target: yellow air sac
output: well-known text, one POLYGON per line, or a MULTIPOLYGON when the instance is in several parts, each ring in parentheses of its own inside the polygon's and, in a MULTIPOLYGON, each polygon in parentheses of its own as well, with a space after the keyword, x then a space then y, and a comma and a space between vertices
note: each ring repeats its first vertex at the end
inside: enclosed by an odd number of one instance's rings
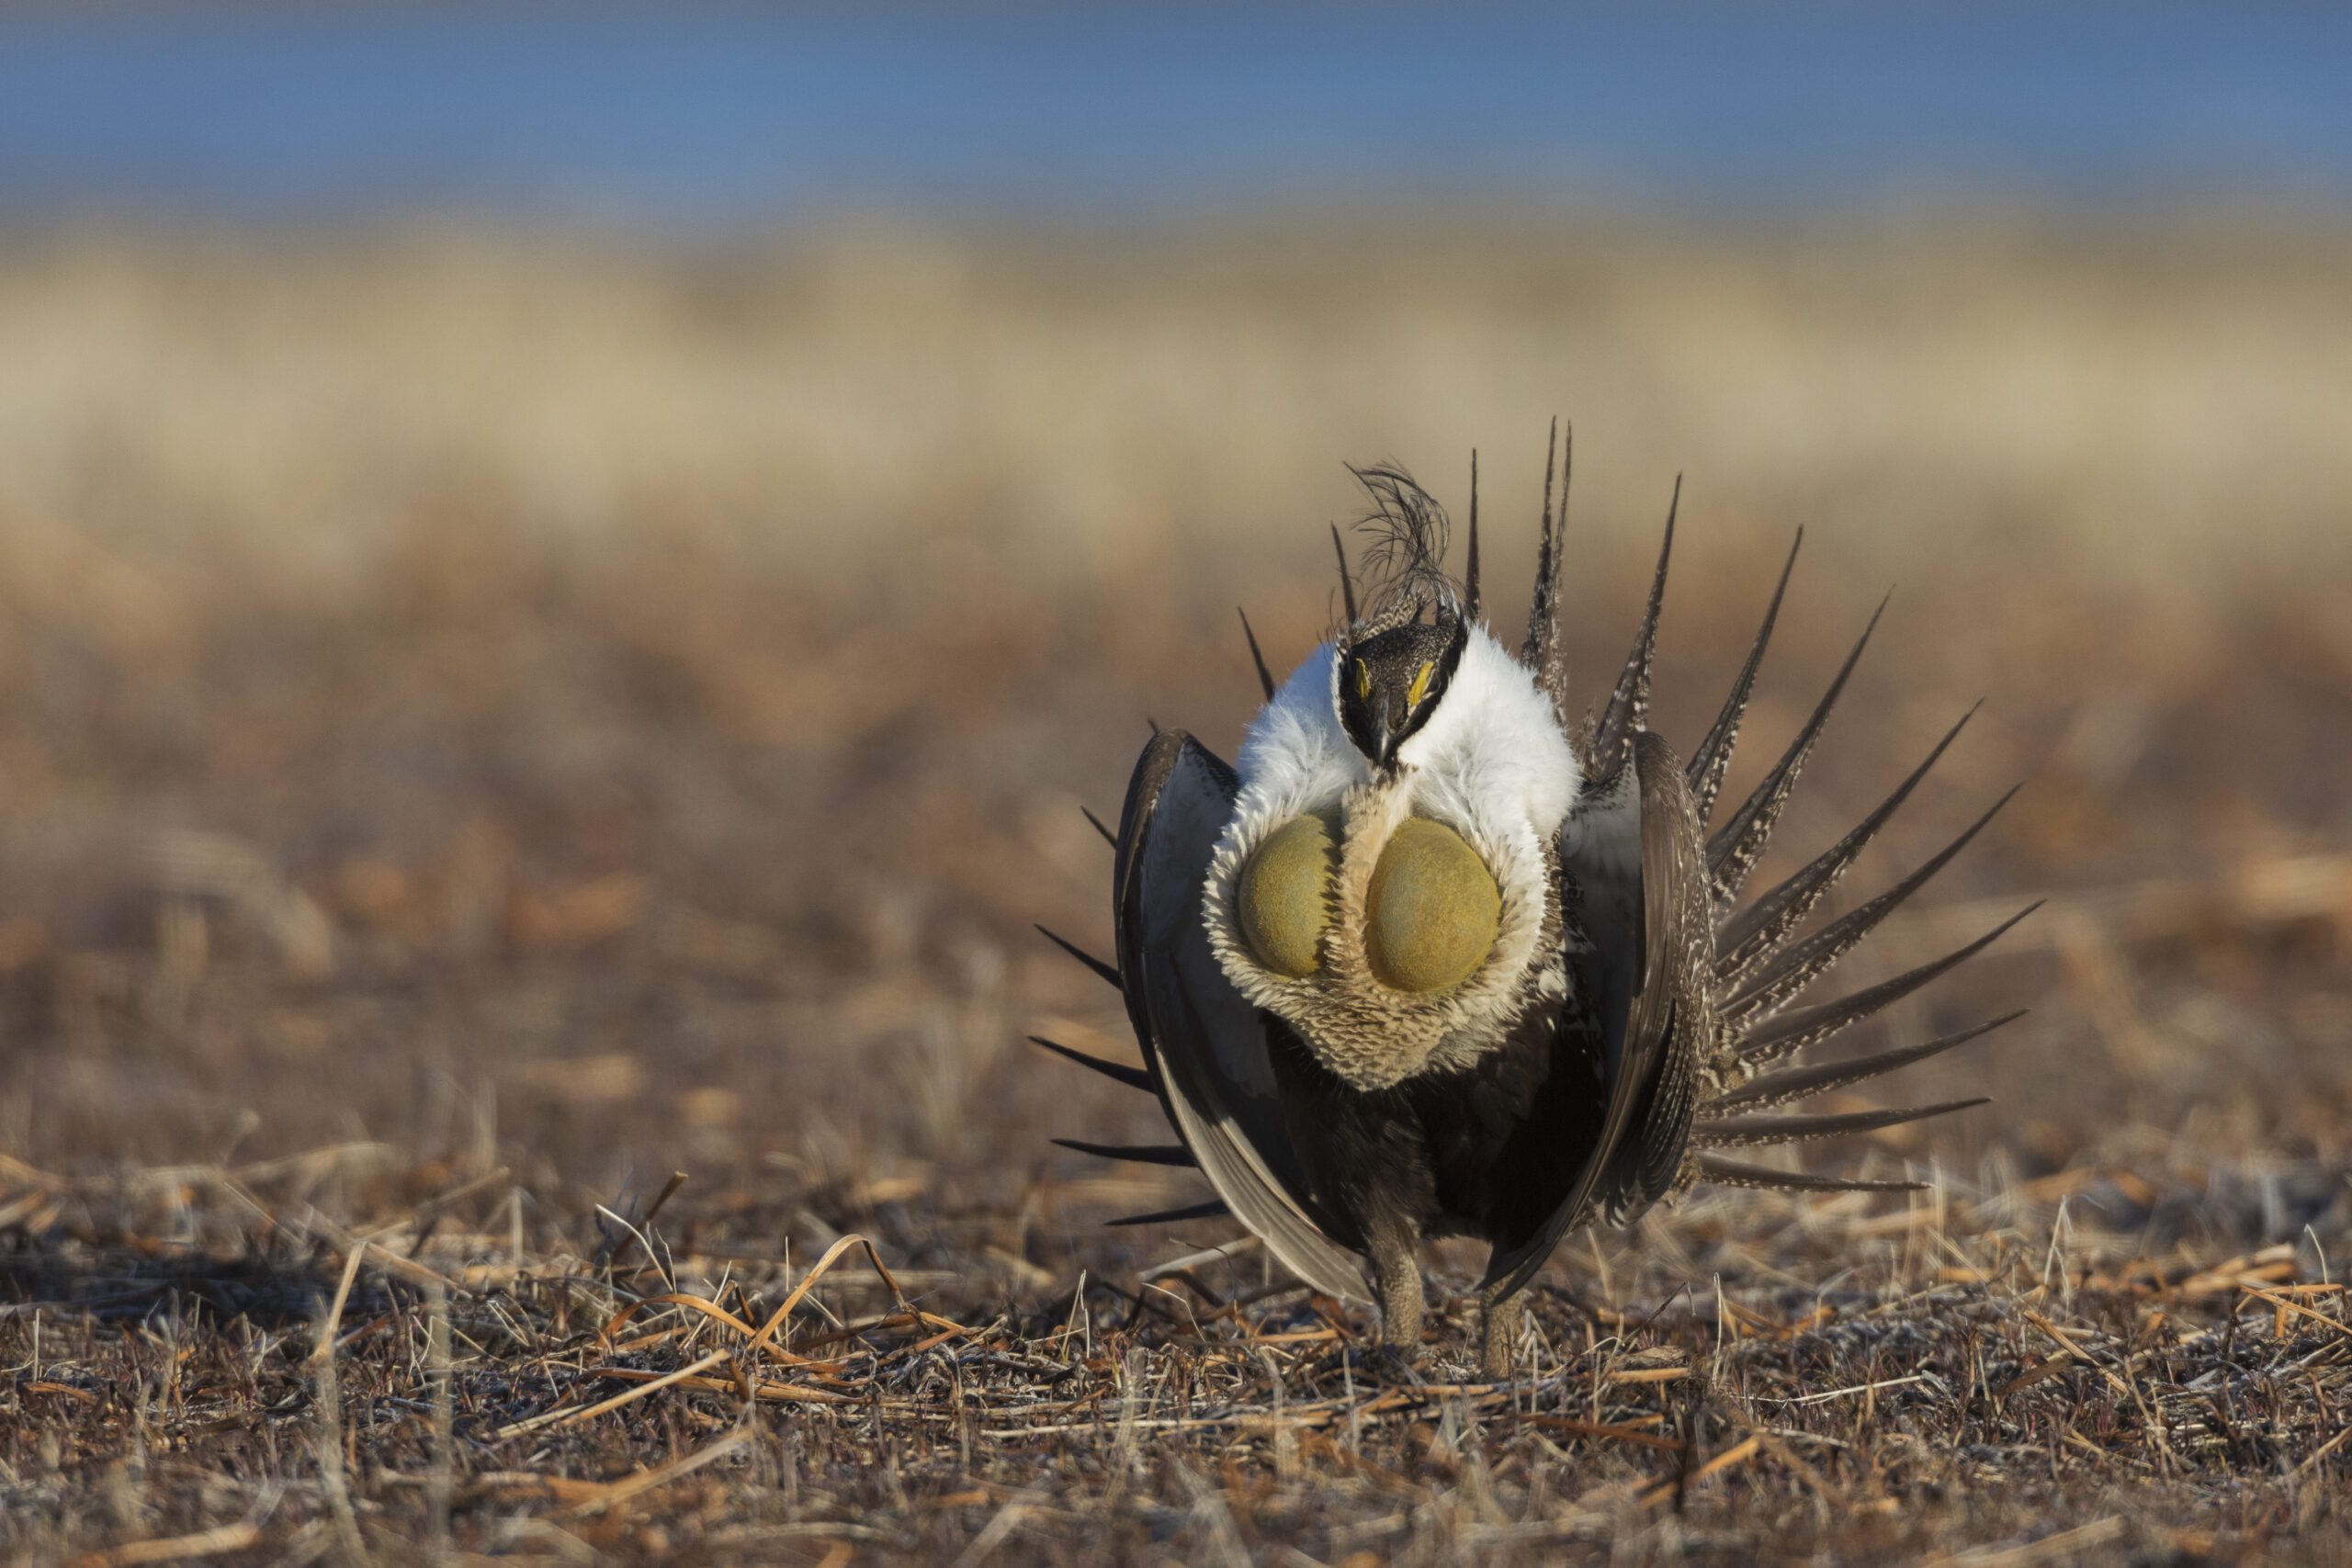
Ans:
POLYGON ((1384 850, 1370 880, 1366 907, 1366 954, 1374 975, 1381 983, 1397 990, 1422 994, 1449 988, 1472 976, 1491 951, 1499 927, 1499 894, 1491 874, 1476 852, 1453 829, 1433 820, 1417 818, 1404 821, 1384 850))
POLYGON ((1243 871, 1238 888, 1238 917, 1243 933, 1259 962, 1274 974, 1297 979, 1320 968, 1319 942, 1329 919, 1329 889, 1339 865, 1340 818, 1336 811, 1305 815, 1283 825, 1264 840, 1243 871))

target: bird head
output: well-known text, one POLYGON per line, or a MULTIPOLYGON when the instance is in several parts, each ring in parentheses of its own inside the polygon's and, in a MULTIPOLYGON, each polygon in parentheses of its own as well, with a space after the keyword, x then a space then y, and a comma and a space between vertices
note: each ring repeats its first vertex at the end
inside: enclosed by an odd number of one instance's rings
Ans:
POLYGON ((1395 770, 1398 748, 1427 723, 1446 693, 1468 637, 1463 615, 1441 600, 1414 607, 1412 618, 1345 643, 1336 668, 1336 702, 1340 726, 1358 750, 1382 773, 1395 770))

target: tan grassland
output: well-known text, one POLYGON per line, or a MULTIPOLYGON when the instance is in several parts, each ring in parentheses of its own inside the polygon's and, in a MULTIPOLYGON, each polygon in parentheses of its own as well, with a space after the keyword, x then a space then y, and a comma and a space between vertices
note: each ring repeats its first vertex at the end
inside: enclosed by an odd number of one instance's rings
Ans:
MULTIPOLYGON (((555 234, 0 232, 0 1548, 18 1562, 2352 1562, 2352 227, 2213 216, 2082 227, 1955 216, 1827 229, 1513 221, 1490 216, 989 235, 861 225, 704 249, 555 234), (2014 806, 1826 990, 1886 976, 2047 897, 1994 953, 1898 1007, 1856 1050, 2032 1008, 2025 1021, 1840 1107, 1990 1092, 1992 1107, 1804 1151, 1808 1168, 1919 1175, 1916 1198, 1698 1192, 1634 1232, 1572 1239, 1539 1284, 1521 1383, 1473 1384, 1462 1314, 1436 1317, 1422 1386, 1367 1387, 1344 1356, 1371 1317, 1292 1288, 1224 1221, 1113 1231, 1102 1221, 1201 1197, 1189 1172, 1088 1160, 1046 1140, 1165 1141, 1149 1102, 1022 1043, 1031 1032, 1132 1062, 1118 998, 1027 928, 1107 951, 1108 852, 1079 811, 1114 814, 1148 714, 1230 753, 1256 695, 1237 603, 1282 667, 1312 647, 1334 608, 1326 524, 1357 513, 1343 460, 1400 459, 1461 513, 1475 446, 1495 619, 1523 615, 1546 421, 1575 423, 1569 644, 1596 700, 1623 652, 1674 477, 1686 479, 1656 723, 1687 747, 1723 694, 1795 528, 1806 543, 1732 790, 1760 777, 1888 585, 1896 595, 1762 874, 1826 846, 1980 696, 1986 706, 1839 897, 1850 908, 2023 779, 2014 806)), ((1458 1290, 1479 1259, 1442 1247, 1432 1277, 1458 1290)))

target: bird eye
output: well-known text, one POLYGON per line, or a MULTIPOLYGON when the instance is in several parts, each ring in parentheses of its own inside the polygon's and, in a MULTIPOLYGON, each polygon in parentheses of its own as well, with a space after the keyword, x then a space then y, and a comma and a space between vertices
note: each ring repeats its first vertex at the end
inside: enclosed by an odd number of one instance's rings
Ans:
POLYGON ((1365 954, 1376 979, 1394 989, 1415 993, 1433 992, 1456 986, 1475 973, 1492 949, 1499 928, 1499 895, 1494 878, 1476 851, 1453 829, 1433 820, 1415 817, 1403 822, 1382 852, 1366 892, 1365 954))
POLYGON ((1356 694, 1360 700, 1368 698, 1371 693, 1372 681, 1368 666, 1362 659, 1353 660, 1356 678, 1356 694))
POLYGON ((1319 942, 1329 919, 1329 889, 1339 867, 1340 814, 1328 811, 1298 817, 1269 836, 1245 868, 1237 891, 1237 914, 1245 938, 1259 961, 1272 973, 1295 979, 1313 973, 1321 966, 1319 942))
POLYGON ((1418 707, 1428 694, 1435 671, 1434 661, 1427 661, 1420 666, 1409 686, 1408 695, 1408 709, 1418 707))

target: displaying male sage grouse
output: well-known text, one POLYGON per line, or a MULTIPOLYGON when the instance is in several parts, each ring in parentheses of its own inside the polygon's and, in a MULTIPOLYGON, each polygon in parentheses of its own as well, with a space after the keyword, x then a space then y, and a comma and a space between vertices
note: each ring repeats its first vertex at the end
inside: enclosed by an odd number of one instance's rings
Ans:
POLYGON ((1449 1233, 1488 1241, 1481 1359, 1487 1376, 1508 1376, 1519 1336, 1519 1292, 1566 1232, 1597 1219, 1622 1225, 1697 1181, 1818 1190, 1901 1189, 1913 1183, 1825 1179, 1735 1161, 1713 1150, 1859 1133, 1980 1104, 1980 1100, 1846 1114, 1755 1114, 1924 1059, 2009 1021, 1856 1059, 1762 1072, 1877 1011, 1985 947, 2015 919, 1953 953, 1841 999, 1792 1010, 1788 1005, 1975 835, 2001 803, 1897 886, 1800 940, 1794 932, 1966 723, 1962 719, 1881 807, 1820 857, 1743 908, 1737 898, 1863 647, 1868 630, 1783 756, 1711 837, 1705 832, 1796 550, 1720 715, 1687 762, 1644 725, 1673 518, 1631 654, 1601 716, 1570 734, 1559 650, 1557 581, 1566 488, 1555 518, 1549 466, 1532 615, 1516 658, 1481 624, 1475 463, 1466 570, 1459 589, 1442 570, 1449 524, 1438 505, 1399 469, 1365 469, 1378 590, 1361 610, 1340 550, 1346 623, 1279 686, 1257 657, 1266 699, 1231 767, 1180 729, 1158 729, 1136 765, 1114 841, 1115 967, 1078 954, 1123 991, 1147 1066, 1136 1070, 1039 1043, 1159 1098, 1182 1146, 1067 1145, 1109 1157, 1198 1166, 1220 1201, 1121 1224, 1232 1213, 1302 1280, 1332 1295, 1377 1298, 1387 1347, 1416 1356, 1424 1313, 1418 1244, 1449 1233))

